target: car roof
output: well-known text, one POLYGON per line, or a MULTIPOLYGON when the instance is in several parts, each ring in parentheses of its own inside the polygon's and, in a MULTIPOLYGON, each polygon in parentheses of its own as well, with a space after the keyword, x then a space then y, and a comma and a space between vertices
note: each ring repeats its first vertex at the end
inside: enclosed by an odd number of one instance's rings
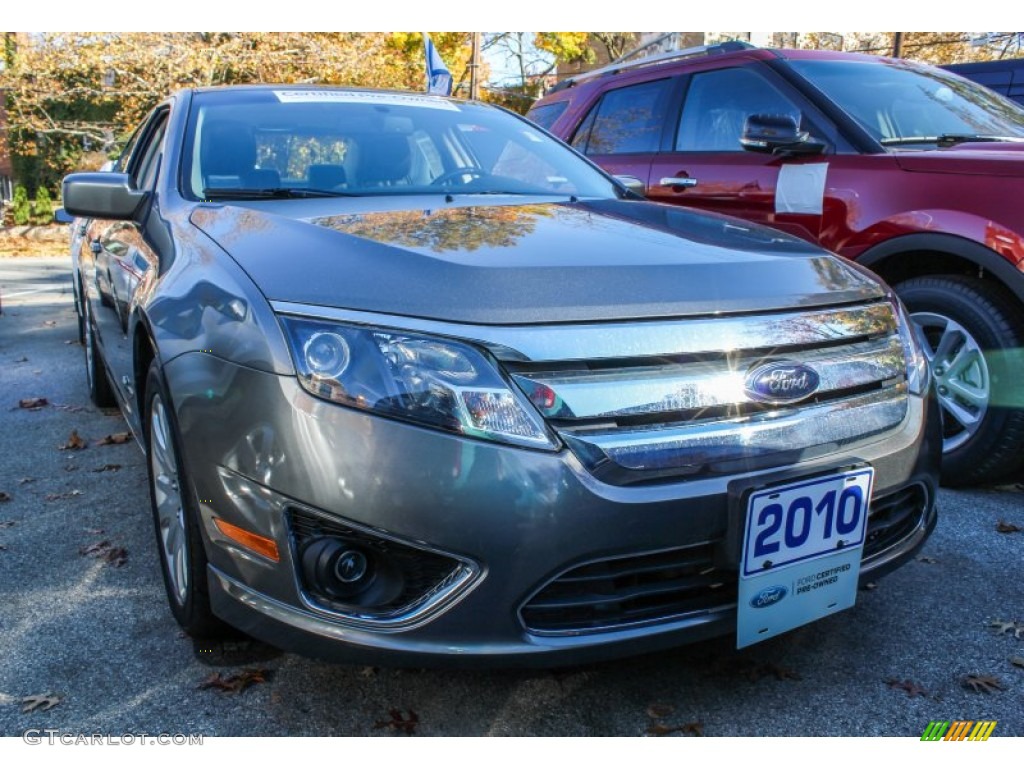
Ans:
POLYGON ((393 89, 379 89, 332 84, 288 83, 254 83, 195 87, 182 90, 194 94, 228 94, 244 92, 256 92, 263 91, 268 92, 284 90, 291 91, 306 91, 355 92, 371 94, 378 94, 382 96, 415 96, 463 104, 486 105, 482 101, 462 99, 419 91, 393 89))

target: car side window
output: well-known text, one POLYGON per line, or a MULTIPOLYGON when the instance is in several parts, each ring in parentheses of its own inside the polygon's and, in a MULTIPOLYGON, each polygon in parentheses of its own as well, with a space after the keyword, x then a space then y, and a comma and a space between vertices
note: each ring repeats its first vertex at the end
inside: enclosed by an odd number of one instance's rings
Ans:
POLYGON ((583 122, 572 145, 589 155, 600 154, 649 153, 658 152, 671 90, 671 79, 662 79, 607 91, 583 122))
POLYGON ((137 189, 144 190, 151 190, 155 182, 158 168, 163 149, 163 142, 166 130, 167 120, 165 114, 159 118, 159 124, 154 127, 149 136, 146 144, 142 149, 142 154, 139 161, 135 166, 133 177, 137 189))
POLYGON ((790 115, 800 123, 804 120, 800 109, 763 76, 748 68, 731 68, 699 73, 692 76, 685 100, 675 142, 675 150, 682 152, 698 152, 743 151, 740 140, 747 117, 757 114, 790 115))

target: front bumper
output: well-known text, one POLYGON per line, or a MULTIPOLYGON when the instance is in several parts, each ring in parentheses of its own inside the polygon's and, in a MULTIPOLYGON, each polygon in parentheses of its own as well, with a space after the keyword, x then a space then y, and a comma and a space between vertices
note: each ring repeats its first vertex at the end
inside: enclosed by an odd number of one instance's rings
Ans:
MULTIPOLYGON (((164 368, 183 438, 185 459, 201 514, 210 567, 209 584, 213 610, 232 625, 272 644, 312 656, 341 661, 399 665, 567 665, 662 649, 734 631, 736 605, 729 603, 661 621, 569 635, 544 635, 526 630, 518 612, 526 599, 566 568, 596 560, 716 542, 720 560, 738 557, 725 542, 734 540, 736 489, 792 476, 793 469, 625 487, 601 483, 585 470, 572 453, 534 451, 463 438, 373 416, 312 398, 293 379, 234 365, 208 354, 196 353, 179 356, 164 368), (368 628, 311 602, 299 579, 285 508, 306 508, 476 564, 476 574, 461 590, 423 617, 396 627, 368 628), (231 545, 213 525, 214 516, 274 540, 282 556, 277 564, 231 545)), ((915 484, 925 490, 924 510, 902 537, 864 560, 860 579, 868 581, 910 559, 934 527, 936 481, 941 439, 937 414, 921 398, 911 398, 910 415, 897 433, 800 466, 798 472, 810 474, 867 462, 875 468, 875 497, 915 484)))

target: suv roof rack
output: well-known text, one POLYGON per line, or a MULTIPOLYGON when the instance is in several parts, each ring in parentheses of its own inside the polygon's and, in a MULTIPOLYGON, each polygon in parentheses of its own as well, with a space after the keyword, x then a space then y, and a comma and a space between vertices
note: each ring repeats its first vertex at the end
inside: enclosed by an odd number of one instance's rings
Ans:
POLYGON ((553 93, 576 85, 585 80, 600 76, 614 74, 631 69, 674 60, 699 56, 720 54, 758 48, 748 42, 737 40, 732 40, 714 44, 698 46, 651 55, 632 61, 623 60, 662 39, 660 39, 629 52, 610 64, 600 68, 569 77, 553 86, 547 93, 553 93))

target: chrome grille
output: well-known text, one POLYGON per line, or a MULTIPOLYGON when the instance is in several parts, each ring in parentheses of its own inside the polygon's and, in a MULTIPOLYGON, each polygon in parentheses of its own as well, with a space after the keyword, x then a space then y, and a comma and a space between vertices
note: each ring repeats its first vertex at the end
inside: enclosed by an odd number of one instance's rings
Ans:
POLYGON ((609 326, 599 335, 592 325, 577 329, 580 335, 572 345, 564 338, 563 352, 580 351, 575 359, 548 360, 553 348, 536 349, 545 359, 505 360, 512 378, 589 469, 611 483, 643 482, 662 477, 768 468, 837 451, 844 446, 896 429, 908 415, 906 364, 895 315, 888 301, 850 308, 682 321, 631 324, 628 337, 624 326, 609 326), (777 361, 797 364, 813 371, 820 381, 814 393, 799 404, 782 406, 763 403, 745 388, 748 373, 761 364, 777 361), (588 356, 580 338, 592 341, 588 356))

